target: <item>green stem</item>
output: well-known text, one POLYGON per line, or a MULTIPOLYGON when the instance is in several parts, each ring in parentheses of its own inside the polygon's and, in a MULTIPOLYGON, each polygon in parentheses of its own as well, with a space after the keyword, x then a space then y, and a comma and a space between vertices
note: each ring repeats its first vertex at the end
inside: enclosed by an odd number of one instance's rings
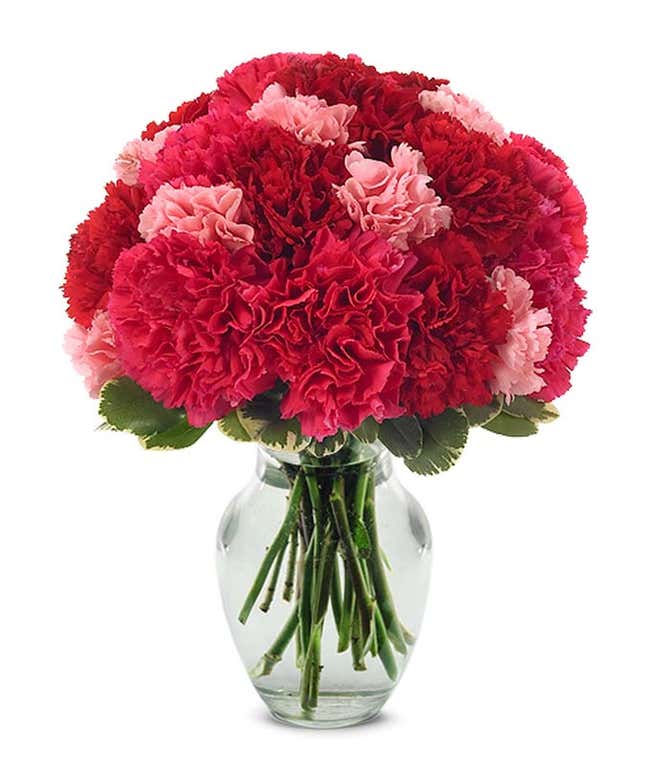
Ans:
POLYGON ((342 608, 341 587, 338 557, 339 556, 335 555, 333 569, 331 591, 331 605, 336 627, 338 631, 340 631, 342 608))
POLYGON ((352 620, 351 643, 351 647, 353 663, 353 669, 356 671, 366 671, 366 666, 364 658, 365 641, 362 630, 362 624, 360 610, 359 606, 356 602, 356 592, 352 620))
POLYGON ((296 632, 298 625, 298 608, 296 604, 293 609, 291 614, 275 640, 262 657, 251 673, 251 677, 258 677, 270 675, 275 665, 280 662, 285 651, 291 639, 296 632))
POLYGON ((285 543, 278 553, 264 599, 260 605, 260 610, 267 613, 272 603, 275 593, 284 557, 286 551, 287 543, 285 543))
MULTIPOLYGON (((374 625, 369 639, 367 650, 370 652, 371 656, 376 657, 378 653, 378 639, 375 627, 374 625)), ((368 568, 366 562, 362 560, 362 567, 367 585, 371 587, 368 568)), ((375 605, 375 623, 377 619, 377 608, 375 605)))
POLYGON ((302 651, 305 656, 308 648, 312 624, 311 615, 313 578, 315 533, 313 533, 304 557, 304 566, 302 578, 299 603, 300 630, 302 651))
POLYGON ((338 652, 343 652, 350 646, 352 616, 354 605, 354 593, 349 571, 347 567, 347 560, 344 560, 344 590, 339 627, 339 633, 338 652))
POLYGON ((403 623, 401 625, 402 633, 407 644, 413 646, 416 641, 416 637, 406 627, 403 623))
POLYGON ((379 609, 375 610, 375 626, 378 652, 384 668, 390 679, 394 681, 397 679, 399 672, 395 658, 388 638, 386 629, 379 609))
POLYGON ((258 597, 275 559, 279 552, 285 547, 298 514, 298 510, 304 489, 304 479, 302 475, 298 475, 291 491, 286 516, 275 538, 267 551, 239 615, 239 622, 245 624, 258 597))
POLYGON ((350 529, 344 493, 344 478, 340 476, 335 480, 332 490, 330 501, 339 536, 346 556, 348 573, 353 584, 356 596, 356 601, 360 619, 362 642, 364 647, 370 636, 374 612, 374 603, 368 592, 352 535, 350 529))
POLYGON ((290 601, 293 594, 295 580, 298 542, 298 529, 294 529, 291 534, 290 538, 288 562, 284 585, 283 598, 286 601, 290 601))
POLYGON ((371 482, 367 494, 365 508, 365 521, 371 544, 371 551, 368 560, 368 565, 381 615, 385 624, 387 633, 396 650, 403 654, 407 652, 407 647, 402 630, 401 624, 396 613, 392 596, 385 572, 379 543, 375 509, 374 488, 374 483, 371 482))
POLYGON ((313 626, 310 636, 309 644, 305 655, 300 690, 300 700, 302 711, 309 711, 317 705, 320 675, 321 642, 322 630, 322 624, 313 626))
POLYGON ((324 621, 329 602, 332 578, 336 554, 337 540, 329 523, 325 528, 321 548, 321 563, 314 575, 313 582, 311 630, 304 660, 300 693, 301 697, 301 705, 304 710, 315 708, 317 704, 320 678, 321 662, 321 641, 324 621))
POLYGON ((354 508, 355 523, 362 520, 363 518, 364 509, 370 474, 367 464, 361 464, 355 487, 354 508))

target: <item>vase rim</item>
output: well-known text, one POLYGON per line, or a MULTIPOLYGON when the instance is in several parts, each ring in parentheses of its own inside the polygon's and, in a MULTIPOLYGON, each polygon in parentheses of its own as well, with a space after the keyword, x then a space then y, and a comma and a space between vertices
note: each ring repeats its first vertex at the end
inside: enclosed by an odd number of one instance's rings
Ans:
POLYGON ((288 464, 305 468, 323 469, 324 468, 343 469, 357 466, 361 464, 377 462, 380 458, 389 458, 390 454, 384 446, 378 441, 368 444, 355 440, 353 444, 348 444, 332 455, 318 456, 304 452, 291 452, 274 450, 262 444, 258 444, 258 449, 262 455, 283 464, 288 464))

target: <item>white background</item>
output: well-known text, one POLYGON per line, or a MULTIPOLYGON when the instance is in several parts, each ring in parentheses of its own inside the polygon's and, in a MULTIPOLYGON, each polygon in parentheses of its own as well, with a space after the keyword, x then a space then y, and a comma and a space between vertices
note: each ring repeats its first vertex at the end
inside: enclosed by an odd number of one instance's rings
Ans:
POLYGON ((637 2, 373 2, 87 2, 13 2, 3 10, 1 46, 3 90, 1 181, 2 443, 0 554, 0 753, 3 759, 134 759, 178 757, 329 755, 333 751, 382 758, 408 752, 440 758, 647 758, 650 754, 650 524, 647 489, 649 194, 646 28, 637 2), (586 334, 593 347, 574 374, 574 389, 558 403, 563 417, 535 438, 511 441, 476 430, 456 470, 434 479, 403 478, 427 507, 435 542, 434 576, 425 625, 409 671, 379 721, 364 727, 318 734, 273 724, 244 675, 222 615, 213 561, 215 532, 222 507, 252 471, 253 450, 210 433, 192 451, 147 454, 129 436, 95 432, 96 410, 60 349, 66 322, 60 291, 68 236, 87 211, 99 202, 116 152, 150 120, 207 88, 224 69, 269 51, 298 50, 356 52, 381 69, 419 70, 451 79, 456 88, 482 100, 507 128, 533 134, 565 158, 588 203, 591 248, 582 279, 593 313, 586 334))

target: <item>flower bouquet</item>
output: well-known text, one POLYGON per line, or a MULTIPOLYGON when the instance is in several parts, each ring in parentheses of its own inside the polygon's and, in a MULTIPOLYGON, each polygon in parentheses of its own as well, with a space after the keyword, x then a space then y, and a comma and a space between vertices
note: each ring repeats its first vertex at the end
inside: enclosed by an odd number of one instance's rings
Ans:
POLYGON ((257 476, 227 510, 218 537, 222 591, 234 637, 256 687, 276 715, 289 721, 319 725, 351 724, 376 714, 402 672, 420 624, 428 579, 430 544, 425 514, 390 474, 390 452, 418 474, 440 473, 455 464, 473 426, 501 435, 527 436, 558 415, 550 402, 569 388, 571 371, 588 346, 581 339, 587 314, 576 278, 586 253, 585 207, 561 160, 533 138, 507 132, 481 105, 450 88, 447 81, 415 73, 381 73, 355 56, 279 54, 247 62, 220 78, 216 90, 181 105, 163 122, 150 124, 120 152, 105 198, 72 235, 64 291, 73 323, 66 344, 108 428, 133 432, 147 449, 179 449, 195 443, 213 423, 229 437, 261 444, 257 476))

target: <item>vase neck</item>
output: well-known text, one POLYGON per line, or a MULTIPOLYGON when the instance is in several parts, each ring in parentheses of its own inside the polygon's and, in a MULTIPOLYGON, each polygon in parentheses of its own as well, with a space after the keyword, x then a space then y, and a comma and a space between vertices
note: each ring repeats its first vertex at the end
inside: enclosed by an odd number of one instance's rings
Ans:
POLYGON ((374 478, 377 485, 389 478, 392 473, 392 460, 388 451, 380 444, 364 444, 356 443, 352 446, 346 447, 334 455, 318 457, 303 453, 291 453, 275 451, 259 444, 257 451, 256 473, 259 479, 269 484, 279 487, 289 487, 287 471, 296 467, 323 473, 334 471, 344 471, 363 466, 371 467, 374 473, 374 478))

